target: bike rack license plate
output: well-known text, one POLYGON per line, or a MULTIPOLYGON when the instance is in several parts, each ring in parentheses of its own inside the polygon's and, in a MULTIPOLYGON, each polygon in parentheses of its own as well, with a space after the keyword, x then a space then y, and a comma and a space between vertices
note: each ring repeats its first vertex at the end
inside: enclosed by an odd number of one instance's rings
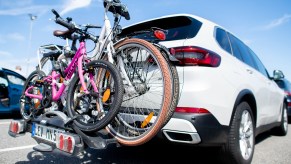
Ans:
POLYGON ((35 123, 33 123, 32 128, 32 132, 31 130, 32 137, 36 137, 50 142, 56 143, 56 138, 57 134, 66 132, 63 130, 58 129, 51 127, 46 126, 35 123))

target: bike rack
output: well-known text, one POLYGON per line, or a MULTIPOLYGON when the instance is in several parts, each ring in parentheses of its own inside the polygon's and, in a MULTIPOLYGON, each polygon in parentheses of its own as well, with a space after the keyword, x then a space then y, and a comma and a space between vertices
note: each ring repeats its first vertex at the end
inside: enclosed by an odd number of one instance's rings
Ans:
MULTIPOLYGON (((84 151, 85 148, 88 147, 94 149, 106 149, 108 145, 113 144, 120 146, 115 138, 109 136, 105 130, 101 130, 97 132, 88 134, 83 132, 76 127, 73 123, 73 119, 66 116, 63 112, 57 111, 50 111, 38 117, 33 119, 27 123, 23 120, 18 120, 19 122, 24 123, 24 133, 27 132, 31 133, 33 127, 35 123, 44 126, 56 128, 60 130, 65 130, 64 135, 69 135, 75 138, 75 142, 74 152, 72 154, 62 151, 56 147, 56 144, 37 137, 32 134, 32 138, 37 141, 38 145, 32 148, 35 150, 42 152, 52 152, 68 156, 77 156, 84 151)), ((9 131, 9 135, 15 137, 23 135, 23 133, 19 135, 9 131)))

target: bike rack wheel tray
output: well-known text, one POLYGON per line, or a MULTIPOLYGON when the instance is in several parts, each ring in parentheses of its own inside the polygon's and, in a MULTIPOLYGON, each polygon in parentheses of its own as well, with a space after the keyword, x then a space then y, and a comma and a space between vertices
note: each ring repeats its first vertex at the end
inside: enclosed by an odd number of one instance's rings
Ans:
POLYGON ((32 138, 37 141, 38 145, 32 148, 35 150, 42 152, 51 152, 68 156, 77 156, 81 154, 87 147, 94 149, 106 149, 109 144, 116 144, 116 146, 119 146, 115 138, 109 137, 108 133, 104 130, 99 131, 94 133, 87 134, 78 129, 73 123, 73 119, 66 116, 63 112, 57 111, 52 111, 44 114, 27 122, 23 120, 12 120, 8 132, 10 136, 15 137, 22 136, 27 132, 31 133, 32 138))

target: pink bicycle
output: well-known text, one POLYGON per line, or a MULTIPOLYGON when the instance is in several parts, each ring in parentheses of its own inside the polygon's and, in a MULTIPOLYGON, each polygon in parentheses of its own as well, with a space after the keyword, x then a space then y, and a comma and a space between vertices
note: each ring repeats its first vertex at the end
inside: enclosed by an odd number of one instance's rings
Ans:
POLYGON ((59 103, 61 96, 66 95, 68 107, 62 111, 69 115, 74 123, 80 130, 90 132, 99 130, 105 127, 117 114, 122 101, 124 89, 120 73, 114 65, 104 60, 98 60, 90 61, 86 55, 86 47, 85 40, 89 39, 96 42, 98 38, 86 31, 90 28, 96 28, 96 26, 88 25, 81 27, 62 19, 56 11, 52 9, 52 12, 57 16, 55 22, 69 29, 66 31, 55 31, 54 35, 59 37, 72 39, 72 37, 77 37, 80 43, 79 47, 71 61, 64 70, 60 70, 57 62, 53 61, 55 58, 53 53, 47 56, 52 60, 53 66, 51 74, 47 76, 40 70, 33 71, 27 79, 21 99, 21 114, 26 121, 30 121, 32 119, 37 117, 43 113, 45 109, 49 107, 54 103, 59 103))

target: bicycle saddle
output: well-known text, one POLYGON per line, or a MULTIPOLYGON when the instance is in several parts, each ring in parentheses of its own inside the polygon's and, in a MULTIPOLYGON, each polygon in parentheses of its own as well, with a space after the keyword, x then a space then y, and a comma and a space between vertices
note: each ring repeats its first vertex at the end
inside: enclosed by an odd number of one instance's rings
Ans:
POLYGON ((70 30, 63 31, 59 30, 55 30, 53 33, 54 36, 63 38, 67 39, 65 38, 72 39, 72 34, 75 32, 70 30))

